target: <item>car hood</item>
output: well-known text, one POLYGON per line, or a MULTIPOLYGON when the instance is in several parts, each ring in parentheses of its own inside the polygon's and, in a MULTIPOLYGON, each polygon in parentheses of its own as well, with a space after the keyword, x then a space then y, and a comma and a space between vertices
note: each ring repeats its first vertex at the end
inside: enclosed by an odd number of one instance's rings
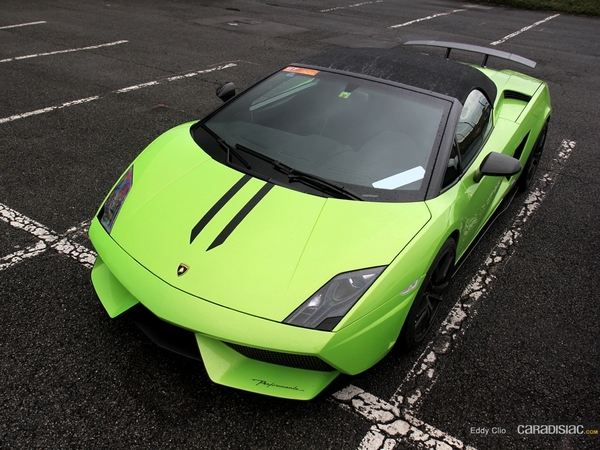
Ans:
POLYGON ((157 139, 134 163, 133 186, 111 233, 114 240, 136 260, 154 274, 175 287, 205 300, 242 312, 276 321, 282 321, 316 291, 337 274, 364 268, 388 265, 430 219, 430 212, 423 202, 398 204, 354 201, 315 196, 265 182, 218 163, 202 152, 189 136, 189 132, 157 139), (184 265, 188 270, 179 276, 178 269, 184 265))

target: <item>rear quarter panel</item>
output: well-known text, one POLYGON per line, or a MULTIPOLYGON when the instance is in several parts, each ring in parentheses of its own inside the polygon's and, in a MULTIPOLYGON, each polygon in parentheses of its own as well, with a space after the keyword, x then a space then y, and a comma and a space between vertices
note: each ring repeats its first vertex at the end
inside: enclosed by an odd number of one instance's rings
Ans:
POLYGON ((545 82, 517 72, 506 70, 496 72, 484 69, 483 70, 497 84, 498 92, 494 107, 494 119, 495 129, 492 138, 505 142, 510 135, 510 141, 503 147, 500 142, 492 142, 493 151, 499 151, 518 158, 523 165, 526 163, 535 142, 544 125, 548 121, 552 111, 548 86, 545 82), (516 98, 512 93, 518 93, 523 98, 516 98), (527 96, 531 99, 526 101, 527 96))

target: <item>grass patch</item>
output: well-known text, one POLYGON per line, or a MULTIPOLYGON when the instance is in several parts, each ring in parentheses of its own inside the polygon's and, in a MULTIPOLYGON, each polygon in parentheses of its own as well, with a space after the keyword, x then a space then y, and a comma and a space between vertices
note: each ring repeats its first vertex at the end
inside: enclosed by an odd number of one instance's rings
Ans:
POLYGON ((600 16, 600 0, 470 0, 474 3, 501 5, 525 9, 552 11, 564 13, 594 16, 600 16))

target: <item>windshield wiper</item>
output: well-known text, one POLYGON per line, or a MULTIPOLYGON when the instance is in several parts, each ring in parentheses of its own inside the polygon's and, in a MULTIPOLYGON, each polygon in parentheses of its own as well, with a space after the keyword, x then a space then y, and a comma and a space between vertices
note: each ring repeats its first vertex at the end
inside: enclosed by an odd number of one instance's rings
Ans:
POLYGON ((336 193, 341 194, 349 199, 362 201, 363 199, 359 195, 340 184, 324 178, 292 168, 282 163, 278 162, 278 164, 274 166, 279 170, 288 175, 290 182, 297 181, 303 182, 324 192, 328 190, 332 190, 336 193))
POLYGON ((344 186, 335 182, 291 167, 281 162, 242 145, 238 143, 235 148, 246 152, 272 164, 274 168, 288 176, 288 180, 291 182, 297 181, 302 182, 325 193, 332 192, 343 195, 346 198, 356 200, 363 200, 359 195, 348 189, 344 186))
POLYGON ((226 151, 226 160, 227 164, 231 164, 231 155, 235 156, 247 169, 251 169, 250 165, 237 151, 222 138, 218 138, 217 141, 222 148, 226 151))

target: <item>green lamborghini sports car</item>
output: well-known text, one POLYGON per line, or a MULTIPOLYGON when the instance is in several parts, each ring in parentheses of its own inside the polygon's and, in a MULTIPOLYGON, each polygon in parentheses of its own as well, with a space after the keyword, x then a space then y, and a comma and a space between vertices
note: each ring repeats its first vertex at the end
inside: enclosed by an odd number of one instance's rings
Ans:
POLYGON ((90 238, 99 255, 92 272, 93 286, 110 317, 129 315, 151 339, 164 348, 202 360, 210 378, 217 383, 262 394, 295 399, 312 399, 341 373, 353 375, 367 370, 384 357, 395 344, 411 349, 425 341, 457 264, 506 196, 529 185, 540 160, 551 110, 548 88, 544 82, 511 70, 492 70, 485 67, 490 55, 534 67, 533 61, 498 50, 448 42, 422 41, 409 43, 447 48, 447 57, 397 49, 338 49, 287 65, 238 95, 230 82, 216 90, 224 104, 203 120, 177 126, 157 138, 135 159, 109 193, 90 226, 90 238), (482 65, 464 64, 448 58, 451 49, 483 55, 482 65))

